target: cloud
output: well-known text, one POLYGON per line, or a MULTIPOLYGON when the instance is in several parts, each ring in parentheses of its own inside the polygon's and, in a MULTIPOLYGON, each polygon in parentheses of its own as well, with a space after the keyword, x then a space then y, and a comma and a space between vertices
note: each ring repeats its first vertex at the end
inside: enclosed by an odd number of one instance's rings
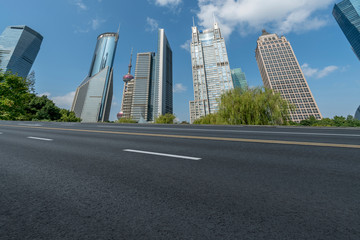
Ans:
POLYGON ((155 0, 155 3, 156 5, 164 7, 164 6, 171 7, 177 6, 183 1, 181 0, 155 0))
POLYGON ((181 45, 179 46, 182 48, 189 52, 190 52, 190 45, 192 41, 190 38, 189 40, 188 40, 184 43, 181 45))
POLYGON ((304 63, 301 67, 303 72, 306 77, 313 77, 319 79, 327 76, 333 72, 339 69, 339 67, 337 66, 331 65, 326 67, 322 69, 312 68, 306 63, 304 63))
POLYGON ((187 87, 180 83, 176 83, 178 84, 175 84, 173 91, 175 93, 181 93, 186 91, 187 89, 187 87))
POLYGON ((159 25, 158 21, 149 17, 147 17, 147 20, 146 31, 152 32, 158 30, 159 26, 159 25))
POLYGON ((49 99, 53 100, 56 105, 61 108, 70 109, 72 105, 74 99, 75 93, 75 91, 71 92, 70 92, 62 96, 58 96, 52 97, 49 99))
POLYGON ((106 22, 106 20, 97 18, 93 19, 92 19, 89 24, 90 24, 92 29, 95 30, 97 30, 100 26, 101 24, 106 22))
POLYGON ((228 37, 232 32, 238 30, 242 35, 246 35, 250 33, 260 32, 261 29, 266 28, 270 31, 282 34, 299 31, 305 31, 317 29, 327 24, 328 20, 327 16, 314 15, 320 10, 325 9, 329 6, 334 3, 334 0, 303 0, 299 1, 289 0, 287 1, 281 0, 198 0, 199 11, 197 14, 199 21, 199 25, 206 28, 212 27, 214 20, 213 16, 215 15, 216 19, 219 23, 224 37, 228 37))
POLYGON ((73 0, 73 4, 77 6, 80 10, 86 10, 89 8, 84 4, 83 0, 73 0))

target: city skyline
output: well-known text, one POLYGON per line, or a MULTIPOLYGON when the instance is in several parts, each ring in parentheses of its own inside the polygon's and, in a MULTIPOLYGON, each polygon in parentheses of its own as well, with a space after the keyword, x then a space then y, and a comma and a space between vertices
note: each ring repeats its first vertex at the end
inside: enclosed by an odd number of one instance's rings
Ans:
MULTIPOLYGON (((348 42, 331 14, 333 6, 339 1, 321 1, 314 3, 307 1, 298 4, 296 9, 308 10, 309 14, 295 23, 286 21, 291 14, 298 13, 292 3, 274 15, 269 8, 265 21, 261 16, 262 6, 256 6, 257 14, 248 13, 258 21, 248 22, 249 17, 239 7, 243 6, 241 2, 229 4, 244 18, 238 18, 232 14, 224 15, 227 6, 216 2, 211 2, 214 7, 212 12, 205 11, 210 3, 196 1, 192 3, 181 1, 179 5, 160 4, 156 1, 152 2, 144 1, 137 3, 119 3, 112 1, 91 1, 87 2, 79 1, 58 2, 50 5, 45 1, 40 0, 39 4, 21 3, 23 7, 13 15, 5 13, 1 17, 1 30, 10 25, 25 24, 43 34, 45 40, 33 68, 36 74, 36 91, 40 94, 46 94, 62 107, 70 108, 69 100, 82 77, 86 74, 91 57, 88 49, 93 44, 92 39, 100 33, 116 29, 121 22, 119 49, 115 60, 114 81, 114 99, 110 116, 110 120, 115 120, 120 107, 123 87, 122 77, 129 61, 129 53, 132 47, 137 50, 133 53, 152 51, 157 41, 155 32, 159 28, 164 28, 171 41, 174 59, 174 113, 181 120, 189 121, 189 109, 188 102, 193 99, 193 94, 190 53, 184 48, 188 48, 193 15, 200 29, 206 29, 213 24, 213 13, 215 16, 225 37, 231 69, 239 67, 245 72, 250 87, 263 85, 254 56, 254 51, 259 30, 263 28, 280 35, 284 33, 291 43, 313 94, 324 117, 332 117, 336 115, 353 115, 360 101, 357 91, 360 85, 357 77, 360 73, 358 60, 350 48, 348 42), (145 14, 139 19, 132 18, 131 14, 138 4, 144 5, 147 11, 139 10, 145 14), (59 14, 68 16, 68 20, 56 21, 59 14), (130 9, 120 15, 116 13, 123 8, 130 9), (47 19, 47 21, 41 21, 37 15, 47 19), (342 100, 337 102, 333 96, 337 96, 342 100), (33 10, 33 14, 29 14, 26 10, 33 10)), ((6 8, 12 9, 20 2, 16 1, 3 3, 6 8)))

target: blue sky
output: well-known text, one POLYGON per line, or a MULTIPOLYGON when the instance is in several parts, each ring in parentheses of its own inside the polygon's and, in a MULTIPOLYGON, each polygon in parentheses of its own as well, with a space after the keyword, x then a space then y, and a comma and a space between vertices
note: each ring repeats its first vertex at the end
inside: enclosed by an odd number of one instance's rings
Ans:
MULTIPOLYGON (((123 86, 122 77, 127 71, 131 48, 134 48, 134 53, 156 51, 157 45, 157 28, 164 28, 173 51, 174 111, 179 120, 189 121, 188 102, 193 99, 192 75, 190 54, 188 48, 193 16, 198 28, 209 28, 213 23, 213 13, 219 23, 225 39, 231 68, 241 67, 245 73, 250 86, 263 86, 255 58, 256 40, 264 27, 269 32, 284 35, 291 43, 299 62, 303 69, 312 92, 324 117, 353 114, 360 103, 360 63, 332 15, 333 0, 304 0, 300 1, 284 0, 140 0, 133 1, 112 0, 1 0, 2 13, 0 17, 0 32, 10 25, 27 25, 42 34, 44 38, 41 49, 33 66, 36 76, 36 91, 40 94, 46 93, 59 107, 69 108, 72 102, 74 92, 89 71, 90 64, 98 35, 104 32, 116 32, 120 23, 120 34, 114 67, 114 95, 110 120, 116 120, 116 113, 120 111, 123 86)), ((133 64, 133 74, 135 69, 135 58, 133 64)))

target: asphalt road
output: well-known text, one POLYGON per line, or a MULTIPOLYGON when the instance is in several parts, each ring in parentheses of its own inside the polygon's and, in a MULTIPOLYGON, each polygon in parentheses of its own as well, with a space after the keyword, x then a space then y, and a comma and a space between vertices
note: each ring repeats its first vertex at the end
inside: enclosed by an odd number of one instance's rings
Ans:
POLYGON ((135 125, 23 122, 0 121, 0 239, 313 239, 360 239, 360 130, 354 129, 275 127, 135 125))

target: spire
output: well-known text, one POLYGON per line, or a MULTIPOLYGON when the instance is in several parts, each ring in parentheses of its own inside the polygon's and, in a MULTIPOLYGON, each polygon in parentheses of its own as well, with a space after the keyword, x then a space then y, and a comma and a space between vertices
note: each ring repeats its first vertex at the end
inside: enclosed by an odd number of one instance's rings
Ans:
POLYGON ((193 16, 193 27, 195 27, 195 20, 193 16))
POLYGON ((119 24, 117 34, 119 34, 120 28, 120 22, 119 24))
POLYGON ((128 74, 131 74, 132 62, 133 48, 131 50, 131 55, 129 64, 128 68, 129 66, 128 74))

